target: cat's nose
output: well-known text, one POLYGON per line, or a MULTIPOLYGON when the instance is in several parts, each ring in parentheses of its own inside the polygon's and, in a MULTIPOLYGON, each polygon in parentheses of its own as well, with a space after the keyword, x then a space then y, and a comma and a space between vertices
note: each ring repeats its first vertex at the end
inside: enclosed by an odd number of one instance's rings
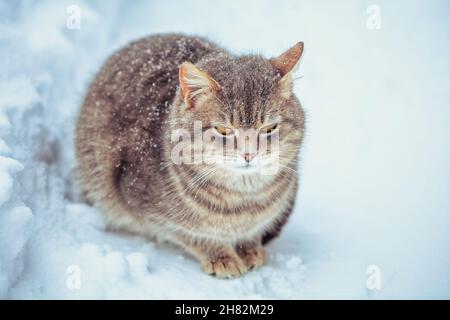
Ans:
POLYGON ((254 158, 256 154, 254 153, 244 153, 244 155, 243 155, 246 162, 248 163, 254 158))

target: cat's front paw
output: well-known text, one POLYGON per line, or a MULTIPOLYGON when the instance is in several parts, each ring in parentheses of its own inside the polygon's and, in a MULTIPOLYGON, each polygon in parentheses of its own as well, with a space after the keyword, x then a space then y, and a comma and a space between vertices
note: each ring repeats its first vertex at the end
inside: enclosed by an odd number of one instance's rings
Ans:
POLYGON ((248 271, 248 269, 243 261, 236 255, 221 254, 202 261, 202 266, 204 271, 209 274, 215 276, 219 278, 234 278, 238 277, 242 275, 248 271))
POLYGON ((249 270, 255 269, 263 265, 265 261, 265 251, 262 245, 259 244, 255 245, 241 244, 243 245, 238 245, 237 250, 237 251, 239 255, 242 259, 249 270))

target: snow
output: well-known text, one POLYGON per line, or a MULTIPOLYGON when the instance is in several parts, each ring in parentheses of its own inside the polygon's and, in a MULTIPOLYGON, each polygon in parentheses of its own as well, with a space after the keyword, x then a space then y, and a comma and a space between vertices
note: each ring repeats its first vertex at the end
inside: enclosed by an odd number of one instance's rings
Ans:
POLYGON ((450 80, 449 5, 447 1, 377 1, 381 14, 381 29, 372 31, 366 27, 368 1, 327 2, 299 1, 230 1, 218 3, 207 1, 111 1, 42 1, 0 2, 0 298, 109 298, 206 298, 345 298, 368 299, 399 298, 450 298, 450 217, 449 118, 450 80), (305 53, 295 87, 308 113, 308 131, 301 167, 301 187, 294 215, 279 239, 268 246, 268 263, 261 268, 236 280, 219 280, 203 274, 198 263, 177 249, 152 243, 140 238, 106 232, 101 213, 78 200, 77 189, 72 182, 74 167, 73 130, 77 112, 90 79, 108 55, 130 40, 152 33, 171 31, 204 35, 235 52, 260 52, 268 57, 279 53, 300 40, 305 41, 305 53), (77 4, 81 10, 81 29, 67 29, 67 7, 77 4), (371 270, 380 270, 380 287, 374 289, 367 285, 371 270))

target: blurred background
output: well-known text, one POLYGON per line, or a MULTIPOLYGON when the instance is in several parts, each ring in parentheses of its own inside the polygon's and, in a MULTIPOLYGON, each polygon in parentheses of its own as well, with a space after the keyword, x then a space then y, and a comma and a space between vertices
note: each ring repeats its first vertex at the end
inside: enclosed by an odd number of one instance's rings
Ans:
POLYGON ((348 298, 367 299, 400 298, 450 298, 450 127, 450 3, 444 0, 422 1, 262 1, 108 1, 0 0, 0 298, 348 298), (305 50, 294 88, 307 112, 307 137, 301 156, 301 186, 294 215, 282 236, 268 247, 269 260, 266 266, 240 279, 221 281, 204 275, 196 262, 178 251, 135 238, 105 232, 101 215, 95 210, 77 201, 74 183, 73 130, 78 110, 90 81, 107 56, 131 40, 159 32, 178 32, 206 36, 234 53, 260 53, 267 57, 275 56, 299 41, 305 41, 305 50))

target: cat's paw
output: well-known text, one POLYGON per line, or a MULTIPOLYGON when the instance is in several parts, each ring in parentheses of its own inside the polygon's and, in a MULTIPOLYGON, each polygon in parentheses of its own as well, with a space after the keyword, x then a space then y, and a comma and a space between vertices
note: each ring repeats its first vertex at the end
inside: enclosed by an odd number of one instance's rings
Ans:
POLYGON ((246 266, 249 270, 255 269, 263 265, 265 261, 265 251, 262 245, 241 245, 237 247, 237 252, 244 262, 246 266))
POLYGON ((234 278, 238 277, 242 275, 248 271, 248 269, 243 261, 236 255, 231 255, 223 254, 216 257, 212 257, 203 261, 202 266, 204 271, 209 274, 215 276, 219 278, 234 278))

